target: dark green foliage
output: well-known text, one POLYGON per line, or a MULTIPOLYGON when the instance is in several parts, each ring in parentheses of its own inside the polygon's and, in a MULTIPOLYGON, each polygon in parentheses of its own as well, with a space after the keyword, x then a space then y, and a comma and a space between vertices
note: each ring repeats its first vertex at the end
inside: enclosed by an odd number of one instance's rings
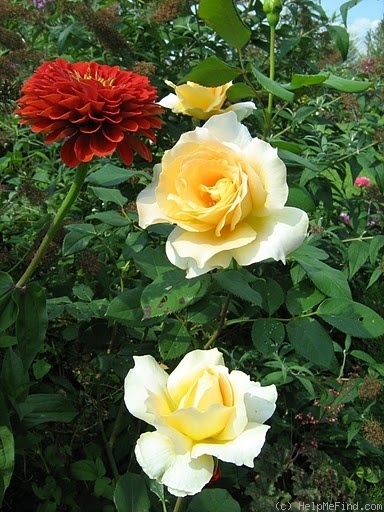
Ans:
MULTIPOLYGON (((260 512, 276 510, 276 503, 331 501, 381 503, 383 479, 384 411, 382 386, 384 382, 384 282, 384 179, 383 70, 379 60, 349 62, 349 32, 329 20, 319 4, 306 0, 288 2, 276 30, 276 74, 270 79, 268 63, 269 31, 260 1, 224 3, 216 14, 214 0, 153 2, 126 0, 113 4, 99 0, 83 2, 49 1, 40 9, 28 2, 0 1, 0 504, 5 512, 85 512, 144 512, 173 509, 176 500, 160 485, 143 476, 133 453, 136 440, 147 427, 128 414, 123 403, 123 380, 136 355, 150 354, 171 369, 189 351, 212 342, 224 353, 229 370, 241 369, 263 385, 276 384, 279 395, 277 410, 271 421, 266 443, 253 469, 220 463, 222 477, 196 496, 186 499, 186 512, 260 512), (269 140, 286 164, 290 192, 288 204, 306 210, 311 220, 306 242, 289 256, 286 265, 271 260, 240 269, 233 266, 190 280, 167 260, 164 244, 172 226, 156 225, 143 231, 138 225, 135 197, 152 179, 152 166, 136 157, 130 169, 123 167, 117 156, 93 161, 85 186, 33 278, 25 287, 15 288, 75 176, 59 159, 59 144, 45 145, 41 137, 20 126, 12 113, 21 83, 40 62, 60 56, 72 61, 94 61, 147 71, 161 98, 170 92, 163 79, 179 84, 189 79, 211 87, 231 80, 235 81, 227 96, 233 102, 252 98, 258 110, 244 121, 253 136, 269 140), (370 178, 370 186, 360 188, 353 184, 358 175, 370 178), (377 380, 376 393, 363 387, 367 376, 377 380), (273 116, 268 121, 267 108, 269 94, 274 96, 273 116), (12 76, 5 74, 13 58, 17 64, 12 76), (367 426, 378 426, 375 437, 367 433, 367 426)), ((189 118, 165 112, 165 124, 151 148, 155 164, 185 131, 195 128, 189 118)), ((343 24, 354 0, 340 7, 343 24)), ((370 36, 375 52, 381 28, 370 36)))

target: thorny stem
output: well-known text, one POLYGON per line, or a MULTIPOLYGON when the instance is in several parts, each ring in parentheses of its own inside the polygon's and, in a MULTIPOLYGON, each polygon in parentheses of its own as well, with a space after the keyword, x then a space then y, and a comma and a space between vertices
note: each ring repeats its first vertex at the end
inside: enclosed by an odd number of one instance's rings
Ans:
POLYGON ((224 326, 231 298, 231 294, 229 292, 226 299, 226 300, 222 308, 219 321, 219 324, 216 330, 208 340, 206 344, 204 345, 203 349, 207 349, 211 347, 214 343, 220 334, 224 326))
POLYGON ((16 285, 17 289, 24 287, 35 271, 48 249, 52 241, 62 224, 66 215, 79 194, 84 183, 86 175, 88 171, 89 165, 88 163, 82 163, 77 167, 74 181, 70 188, 67 195, 59 209, 54 219, 35 254, 33 258, 22 276, 16 285))

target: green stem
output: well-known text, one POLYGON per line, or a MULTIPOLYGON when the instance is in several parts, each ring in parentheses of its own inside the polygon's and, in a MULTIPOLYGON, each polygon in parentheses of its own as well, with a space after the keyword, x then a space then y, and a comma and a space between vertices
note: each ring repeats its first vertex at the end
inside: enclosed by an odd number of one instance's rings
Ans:
POLYGON ((67 213, 78 196, 85 180, 86 175, 88 171, 89 165, 88 163, 82 163, 77 167, 74 181, 67 195, 59 209, 54 219, 42 241, 33 258, 22 276, 16 285, 17 288, 22 288, 26 284, 33 274, 47 251, 54 237, 61 226, 67 213))
POLYGON ((126 409, 124 399, 122 399, 120 403, 119 409, 114 423, 112 432, 109 439, 108 444, 111 450, 113 450, 116 439, 119 432, 120 432, 124 416, 126 409))
POLYGON ((371 240, 375 237, 373 236, 363 236, 356 238, 354 238, 344 239, 340 241, 343 243, 351 242, 356 241, 371 240))
POLYGON ((114 457, 113 452, 111 445, 106 436, 105 429, 104 430, 103 419, 101 413, 101 408, 100 385, 100 375, 96 375, 97 397, 97 418, 100 430, 108 460, 112 471, 113 476, 116 482, 120 477, 116 462, 114 457))
POLYGON ((228 293, 226 300, 222 308, 219 321, 219 325, 215 331, 204 346, 203 349, 205 350, 211 347, 219 336, 224 326, 231 298, 231 295, 232 294, 228 293))
POLYGON ((366 150, 378 144, 378 142, 376 141, 364 147, 357 150, 350 154, 345 155, 337 159, 334 163, 339 163, 352 157, 353 156, 363 153, 366 150))
POLYGON ((180 512, 182 504, 183 497, 182 499, 182 497, 178 497, 176 501, 175 506, 173 510, 173 512, 180 512))
MULTIPOLYGON (((275 78, 275 26, 270 26, 270 71, 269 78, 274 81, 275 78)), ((266 139, 268 135, 271 128, 272 117, 273 103, 273 94, 269 92, 268 99, 268 104, 266 114, 266 119, 264 133, 264 139, 266 139)))

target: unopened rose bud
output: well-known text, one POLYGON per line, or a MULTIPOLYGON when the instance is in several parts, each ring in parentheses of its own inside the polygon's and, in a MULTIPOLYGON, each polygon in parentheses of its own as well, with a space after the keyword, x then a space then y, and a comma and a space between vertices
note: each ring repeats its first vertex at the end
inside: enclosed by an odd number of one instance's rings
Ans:
POLYGON ((264 0, 263 6, 263 10, 266 15, 267 19, 268 22, 271 27, 275 27, 279 21, 280 13, 282 9, 282 1, 280 0, 264 0))

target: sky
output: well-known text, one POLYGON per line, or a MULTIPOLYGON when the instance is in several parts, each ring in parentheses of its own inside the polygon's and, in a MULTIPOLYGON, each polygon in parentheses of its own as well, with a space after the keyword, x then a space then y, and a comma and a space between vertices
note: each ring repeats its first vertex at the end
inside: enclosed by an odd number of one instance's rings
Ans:
MULTIPOLYGON (((352 37, 356 37, 359 51, 365 51, 365 46, 364 42, 367 31, 378 26, 379 22, 384 16, 384 0, 361 0, 361 2, 349 10, 347 19, 348 29, 352 37)), ((338 15, 338 21, 341 22, 340 10, 340 6, 348 0, 318 0, 321 5, 326 12, 328 16, 332 16, 335 11, 338 15)))

